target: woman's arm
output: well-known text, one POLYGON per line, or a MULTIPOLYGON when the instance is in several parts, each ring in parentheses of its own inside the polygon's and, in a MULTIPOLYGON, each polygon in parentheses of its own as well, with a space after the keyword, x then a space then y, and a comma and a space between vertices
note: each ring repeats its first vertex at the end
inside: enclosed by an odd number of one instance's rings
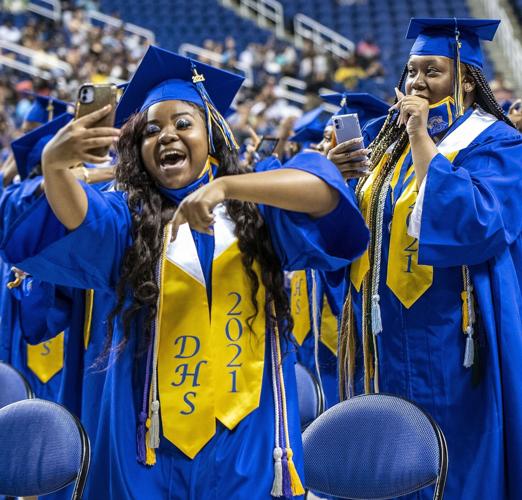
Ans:
POLYGON ((94 148, 108 146, 119 136, 119 130, 108 127, 101 127, 89 128, 110 112, 111 107, 107 106, 76 120, 72 121, 58 132, 45 148, 42 157, 42 169, 45 182, 44 185, 46 196, 54 213, 61 223, 69 230, 73 230, 80 226, 84 220, 87 213, 87 197, 81 185, 71 171, 71 167, 79 163, 88 162, 97 164, 107 161, 107 157, 99 157, 88 152, 94 148))
POLYGON ((193 229, 212 235, 210 227, 214 222, 214 217, 212 211, 215 206, 228 199, 272 206, 291 211, 305 213, 313 217, 321 217, 335 209, 339 200, 339 192, 317 176, 307 172, 290 168, 279 169, 263 172, 221 177, 188 196, 180 205, 174 217, 173 226, 175 235, 179 226, 187 221, 193 229))

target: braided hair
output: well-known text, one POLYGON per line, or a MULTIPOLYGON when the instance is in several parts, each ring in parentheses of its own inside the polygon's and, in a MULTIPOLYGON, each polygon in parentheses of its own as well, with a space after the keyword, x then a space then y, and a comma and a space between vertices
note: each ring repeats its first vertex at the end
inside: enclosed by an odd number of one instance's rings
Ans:
MULTIPOLYGON (((127 249, 123 259, 119 281, 116 288, 117 302, 108 319, 108 332, 104 353, 105 357, 109 353, 114 333, 114 321, 121 315, 123 330, 123 338, 114 349, 118 354, 130 339, 132 323, 141 321, 139 344, 141 351, 151 339, 151 326, 157 313, 157 302, 160 292, 154 272, 161 258, 164 229, 173 216, 177 207, 172 201, 160 194, 155 181, 144 167, 140 150, 147 117, 146 111, 132 116, 122 129, 117 148, 120 160, 115 173, 118 188, 127 193, 127 203, 132 219, 132 243, 127 249)), ((280 261, 273 248, 268 229, 255 204, 228 199, 225 203, 228 214, 235 224, 235 233, 242 256, 242 265, 251 284, 251 298, 255 314, 246 320, 250 331, 259 306, 256 297, 260 285, 258 276, 252 268, 255 260, 261 268, 260 277, 267 294, 267 302, 273 301, 278 322, 287 339, 293 328, 289 299, 284 287, 284 278, 280 261)), ((216 154, 219 165, 216 177, 246 173, 251 171, 240 165, 237 152, 229 150, 220 129, 216 125, 212 129, 216 154)), ((199 106, 193 105, 204 119, 204 111, 199 106)))
POLYGON ((480 107, 500 120, 505 121, 509 126, 516 127, 504 113, 502 109, 496 100, 483 72, 477 67, 465 64, 465 67, 468 73, 472 78, 475 84, 475 101, 480 107))

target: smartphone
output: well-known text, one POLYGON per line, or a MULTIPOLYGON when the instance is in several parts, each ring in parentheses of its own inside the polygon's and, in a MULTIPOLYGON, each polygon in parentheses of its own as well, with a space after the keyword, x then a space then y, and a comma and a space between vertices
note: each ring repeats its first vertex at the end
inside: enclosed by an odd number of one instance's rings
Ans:
MULTIPOLYGON (((116 84, 99 84, 85 83, 79 89, 75 109, 75 118, 77 119, 102 108, 109 104, 113 106, 110 113, 91 126, 92 128, 99 127, 113 127, 115 118, 117 96, 118 90, 116 84)), ((107 156, 110 146, 91 149, 91 153, 97 156, 107 156)))
POLYGON ((357 114, 347 114, 343 115, 334 116, 332 120, 336 139, 336 143, 339 144, 355 138, 362 137, 362 135, 357 114))
POLYGON ((260 141, 256 149, 256 153, 257 152, 261 158, 266 158, 270 156, 274 153, 276 147, 278 146, 279 138, 266 136, 262 136, 260 141))

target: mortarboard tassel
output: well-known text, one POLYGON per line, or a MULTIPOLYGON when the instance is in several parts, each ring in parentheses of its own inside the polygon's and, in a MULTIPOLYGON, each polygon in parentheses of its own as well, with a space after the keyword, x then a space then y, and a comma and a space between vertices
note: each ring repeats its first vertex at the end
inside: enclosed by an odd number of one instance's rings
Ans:
POLYGON ((192 81, 201 97, 205 106, 205 110, 209 140, 209 148, 212 154, 215 152, 215 148, 212 131, 212 123, 215 123, 222 133, 229 150, 238 150, 239 147, 229 126, 225 119, 213 104, 211 99, 206 90, 204 84, 205 79, 204 75, 198 73, 194 63, 192 61, 192 68, 193 74, 192 81))
POLYGON ((462 77, 461 64, 460 49, 462 45, 460 41, 460 32, 458 29, 457 20, 455 17, 455 46, 454 69, 454 97, 457 114, 456 119, 464 114, 464 110, 462 88, 462 77))

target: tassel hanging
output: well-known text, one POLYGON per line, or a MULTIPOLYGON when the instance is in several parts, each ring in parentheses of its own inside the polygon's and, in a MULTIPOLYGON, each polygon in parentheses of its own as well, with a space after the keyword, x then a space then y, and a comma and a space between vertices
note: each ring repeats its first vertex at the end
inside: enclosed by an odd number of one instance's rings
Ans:
POLYGON ((473 331, 473 327, 468 327, 467 332, 465 351, 463 366, 466 368, 470 368, 474 362, 474 348, 473 331))
POLYGON ((286 451, 286 447, 283 452, 282 461, 282 467, 283 489, 283 496, 286 498, 292 498, 292 494, 291 479, 290 472, 288 464, 288 457, 286 451))
POLYGON ((455 46, 454 69, 454 97, 456 108, 457 114, 456 119, 464 114, 464 109, 462 89, 462 77, 461 64, 460 49, 462 45, 460 38, 460 32, 458 29, 457 19, 455 17, 455 46))
POLYGON ((283 453, 282 448, 278 447, 273 449, 274 467, 274 479, 271 492, 271 495, 275 497, 282 497, 283 493, 283 478, 282 459, 283 453))
POLYGON ((372 331, 373 335, 377 335, 382 332, 383 328, 382 326, 382 322, 380 304, 380 295, 376 294, 372 296, 371 315, 372 331))
POLYGON ((291 448, 286 448, 286 452, 288 463, 288 468, 290 476, 291 489, 293 496, 297 496, 304 495, 305 491, 293 461, 293 452, 291 448))
POLYGON ((150 448, 155 449, 159 447, 159 443, 160 439, 159 436, 159 429, 160 425, 159 420, 159 407, 160 405, 158 400, 154 400, 151 404, 151 413, 149 435, 149 439, 148 443, 150 448))
POLYGON ((195 65, 192 61, 192 70, 193 74, 192 81, 204 103, 206 117, 209 142, 209 148, 212 154, 215 152, 215 148, 212 131, 212 123, 215 123, 222 133, 229 150, 238 150, 239 147, 229 126, 225 119, 221 114, 214 106, 211 99, 206 90, 204 84, 205 79, 204 75, 198 73, 195 65))
POLYGON ((146 464, 146 443, 145 439, 146 433, 146 427, 147 413, 143 411, 139 413, 139 420, 137 430, 137 458, 138 462, 144 465, 146 464))
POLYGON ((464 290, 461 295, 463 303, 462 304, 462 329, 466 337, 465 351, 463 365, 466 368, 470 368, 474 363, 474 341, 473 337, 474 333, 475 313, 475 307, 473 293, 473 287, 471 283, 471 279, 469 269, 467 266, 462 266, 462 273, 464 285, 464 290))

